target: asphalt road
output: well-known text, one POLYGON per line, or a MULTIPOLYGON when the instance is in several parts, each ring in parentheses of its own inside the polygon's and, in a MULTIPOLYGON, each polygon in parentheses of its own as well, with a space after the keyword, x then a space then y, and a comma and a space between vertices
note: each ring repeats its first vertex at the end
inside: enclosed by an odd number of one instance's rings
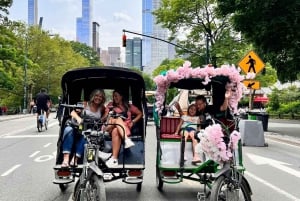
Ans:
MULTIPOLYGON (((58 126, 57 121, 53 119, 54 113, 50 119, 49 128, 46 132, 38 133, 35 124, 35 117, 30 115, 25 118, 14 119, 9 121, 0 121, 0 156, 0 201, 69 201, 72 193, 74 184, 70 184, 68 189, 64 192, 61 192, 58 186, 52 183, 54 176, 53 167, 55 163, 56 149, 56 145, 58 134, 58 126)), ((288 137, 279 134, 273 133, 281 122, 274 122, 270 120, 269 132, 265 132, 265 139, 268 144, 268 147, 261 147, 243 146, 243 152, 244 164, 246 168, 245 175, 249 182, 253 192, 252 200, 257 201, 264 201, 268 200, 277 201, 291 201, 300 200, 300 194, 299 190, 300 182, 300 146, 292 143, 300 139, 295 137, 288 137)), ((155 128, 152 122, 147 128, 146 155, 146 166, 142 191, 138 193, 135 185, 126 184, 119 180, 112 182, 106 184, 107 201, 129 201, 133 200, 140 201, 165 201, 169 200, 176 201, 193 201, 197 200, 196 195, 202 189, 202 185, 197 182, 186 180, 178 184, 165 184, 162 193, 156 189, 155 176, 156 145, 155 128)), ((288 128, 297 127, 297 123, 289 123, 288 128)))

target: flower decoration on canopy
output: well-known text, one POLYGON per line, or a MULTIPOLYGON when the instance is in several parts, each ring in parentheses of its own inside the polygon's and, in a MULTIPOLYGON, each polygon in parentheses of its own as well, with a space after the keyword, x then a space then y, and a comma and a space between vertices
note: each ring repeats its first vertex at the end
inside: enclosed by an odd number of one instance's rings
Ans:
POLYGON ((238 146, 238 142, 241 137, 239 132, 235 130, 230 134, 230 138, 229 143, 228 145, 225 144, 224 139, 224 135, 222 131, 222 128, 220 124, 214 124, 209 126, 203 130, 198 135, 199 139, 200 137, 200 142, 198 148, 196 149, 201 149, 206 155, 209 159, 213 160, 220 164, 222 164, 232 158, 232 150, 236 150, 238 146))
POLYGON ((191 62, 185 61, 183 65, 175 70, 173 69, 168 71, 163 75, 158 75, 153 79, 157 86, 155 97, 156 97, 156 101, 155 106, 158 113, 162 112, 164 106, 163 104, 165 99, 165 95, 167 90, 171 83, 175 83, 182 79, 193 78, 198 78, 203 79, 202 84, 206 85, 210 83, 212 77, 217 76, 227 76, 231 82, 225 87, 231 87, 232 91, 231 96, 229 100, 229 104, 234 113, 238 113, 237 112, 238 101, 241 99, 244 86, 241 82, 245 78, 240 73, 237 68, 233 65, 223 65, 219 68, 215 68, 207 65, 203 68, 198 67, 193 69, 191 66, 191 62))

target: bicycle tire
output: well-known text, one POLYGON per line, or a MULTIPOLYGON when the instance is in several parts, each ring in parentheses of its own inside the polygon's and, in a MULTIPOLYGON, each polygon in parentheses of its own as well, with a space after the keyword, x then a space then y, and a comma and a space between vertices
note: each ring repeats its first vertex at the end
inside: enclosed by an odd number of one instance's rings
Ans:
POLYGON ((45 123, 44 127, 45 125, 45 130, 47 130, 48 126, 48 121, 46 117, 45 119, 45 123))
POLYGON ((43 127, 41 122, 39 121, 41 120, 37 120, 37 126, 38 132, 42 132, 42 127, 43 127))
POLYGON ((104 182, 103 178, 93 173, 87 182, 84 191, 82 191, 81 192, 80 185, 80 180, 78 180, 76 185, 75 186, 74 197, 74 201, 106 201, 106 195, 104 182), (82 192, 85 194, 83 195, 81 195, 82 192))
POLYGON ((228 200, 235 201, 252 201, 251 196, 251 194, 247 186, 246 182, 244 178, 242 179, 240 187, 238 190, 238 197, 236 197, 235 192, 236 191, 233 186, 231 182, 224 176, 222 175, 215 180, 212 186, 210 197, 210 201, 228 200))

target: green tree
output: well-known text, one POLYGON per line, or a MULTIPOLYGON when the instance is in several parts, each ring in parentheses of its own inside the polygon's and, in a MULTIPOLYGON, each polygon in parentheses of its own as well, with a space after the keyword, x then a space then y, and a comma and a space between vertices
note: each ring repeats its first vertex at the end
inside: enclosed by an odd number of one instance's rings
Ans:
POLYGON ((172 60, 166 59, 163 61, 162 61, 161 65, 157 67, 157 68, 153 70, 152 76, 154 77, 171 69, 176 69, 181 66, 183 65, 184 61, 183 59, 179 58, 172 60))
POLYGON ((0 19, 6 18, 6 15, 5 16, 2 14, 1 13, 2 12, 6 14, 8 14, 9 13, 8 8, 11 7, 11 6, 13 2, 13 0, 1 0, 0 2, 0 19))
POLYGON ((221 14, 225 17, 232 16, 233 25, 236 31, 241 32, 243 37, 253 43, 259 54, 265 61, 269 61, 272 66, 277 70, 277 74, 280 80, 284 82, 289 81, 293 81, 298 78, 300 69, 299 62, 300 64, 300 31, 300 25, 299 21, 300 17, 300 0, 266 0, 262 2, 261 0, 248 1, 228 0, 218 0, 218 7, 221 14))
POLYGON ((154 90, 155 88, 155 84, 150 75, 147 74, 143 72, 139 69, 135 67, 131 67, 133 68, 129 68, 141 74, 144 80, 145 84, 146 90, 154 90))
POLYGON ((88 65, 93 66, 103 66, 103 65, 100 61, 100 59, 96 52, 90 47, 85 44, 79 42, 71 41, 71 45, 74 51, 78 53, 82 56, 88 60, 89 60, 90 64, 88 65))
MULTIPOLYGON (((153 12, 159 24, 171 31, 171 40, 180 36, 181 40, 177 40, 177 43, 185 48, 197 53, 198 54, 191 54, 188 58, 194 66, 200 66, 206 63, 206 57, 208 56, 211 62, 216 66, 226 63, 232 64, 237 62, 240 57, 239 50, 245 46, 244 42, 240 40, 239 36, 236 32, 232 31, 228 16, 218 16, 216 0, 162 0, 160 8, 153 12), (210 51, 206 53, 207 41, 209 46, 210 51)), ((177 48, 178 53, 183 55, 187 53, 177 48)))

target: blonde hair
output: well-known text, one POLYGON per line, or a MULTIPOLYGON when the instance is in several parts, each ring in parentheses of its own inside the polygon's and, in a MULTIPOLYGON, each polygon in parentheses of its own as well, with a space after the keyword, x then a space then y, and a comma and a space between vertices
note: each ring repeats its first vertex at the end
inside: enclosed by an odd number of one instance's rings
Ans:
POLYGON ((94 90, 93 90, 90 96, 90 100, 89 101, 90 103, 94 101, 95 96, 99 94, 103 96, 102 100, 100 104, 100 105, 104 105, 104 104, 106 100, 106 98, 104 90, 100 89, 96 89, 94 90))

